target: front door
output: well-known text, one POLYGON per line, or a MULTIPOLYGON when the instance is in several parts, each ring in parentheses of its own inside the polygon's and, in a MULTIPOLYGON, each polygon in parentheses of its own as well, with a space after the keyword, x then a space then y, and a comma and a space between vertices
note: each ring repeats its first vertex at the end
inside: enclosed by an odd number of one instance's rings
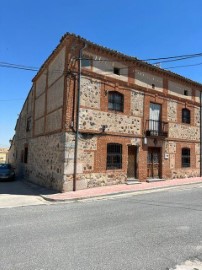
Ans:
POLYGON ((132 146, 128 146, 128 165, 127 174, 127 178, 135 179, 137 177, 136 173, 137 169, 137 148, 138 147, 130 145, 132 146))
POLYGON ((160 156, 160 148, 154 147, 150 147, 152 148, 148 148, 147 165, 147 177, 150 178, 160 178, 160 165, 161 161, 160 156))

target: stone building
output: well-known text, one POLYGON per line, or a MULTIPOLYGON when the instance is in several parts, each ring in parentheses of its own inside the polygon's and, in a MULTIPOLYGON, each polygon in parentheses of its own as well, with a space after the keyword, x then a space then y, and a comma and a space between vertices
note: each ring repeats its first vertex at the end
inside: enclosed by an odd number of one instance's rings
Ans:
POLYGON ((200 91, 202 91, 202 85, 179 75, 139 60, 95 44, 80 37, 67 33, 61 40, 59 44, 42 66, 37 74, 33 79, 33 84, 17 121, 16 127, 14 151, 15 163, 18 175, 22 175, 28 180, 61 191, 68 191, 89 188, 97 186, 118 184, 133 181, 150 181, 154 179, 162 179, 199 176, 200 166, 200 91))
POLYGON ((7 161, 8 148, 0 148, 0 163, 6 163, 7 161))

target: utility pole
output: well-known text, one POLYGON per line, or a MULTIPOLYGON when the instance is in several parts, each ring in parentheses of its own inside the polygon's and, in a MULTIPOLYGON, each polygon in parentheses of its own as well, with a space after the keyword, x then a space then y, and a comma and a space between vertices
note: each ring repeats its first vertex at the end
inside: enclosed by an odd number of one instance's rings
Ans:
POLYGON ((202 175, 202 92, 200 92, 200 178, 202 175))
POLYGON ((77 165, 78 153, 78 149, 79 131, 79 120, 80 116, 79 112, 80 108, 80 98, 81 82, 81 78, 82 56, 83 49, 85 49, 87 45, 85 44, 84 43, 84 47, 81 48, 79 52, 79 57, 78 62, 79 60, 78 67, 78 84, 77 97, 77 101, 76 118, 76 126, 75 141, 74 158, 74 165, 73 182, 73 191, 76 191, 76 187, 77 171, 77 165))

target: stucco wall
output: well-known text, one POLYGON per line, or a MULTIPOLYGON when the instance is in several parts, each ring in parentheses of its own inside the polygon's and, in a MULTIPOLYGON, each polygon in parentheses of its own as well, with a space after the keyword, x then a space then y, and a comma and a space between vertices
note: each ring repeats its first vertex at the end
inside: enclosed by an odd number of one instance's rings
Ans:
POLYGON ((43 116, 44 116, 45 112, 45 93, 44 93, 35 100, 35 119, 37 119, 43 116))
POLYGON ((46 84, 47 74, 47 70, 45 70, 39 77, 36 81, 36 97, 37 97, 43 93, 44 91, 45 93, 46 84))
POLYGON ((99 56, 93 56, 92 54, 93 59, 97 59, 101 61, 93 61, 93 71, 116 79, 124 81, 128 81, 128 67, 124 65, 119 62, 114 61, 110 61, 110 59, 99 56), (114 67, 119 68, 120 70, 120 75, 118 75, 114 74, 114 67))
POLYGON ((45 121, 44 117, 42 118, 41 118, 35 121, 35 125, 34 130, 35 132, 34 133, 35 135, 39 135, 44 133, 44 128, 45 128, 44 124, 45 126, 45 121))
POLYGON ((47 113, 48 113, 56 109, 60 108, 63 104, 64 86, 64 76, 63 76, 58 80, 48 89, 47 94, 47 113))
POLYGON ((199 103, 200 103, 200 92, 201 91, 197 90, 195 92, 195 101, 199 103))
POLYGON ((146 72, 144 71, 136 70, 135 73, 135 83, 140 86, 148 88, 152 88, 152 84, 156 85, 155 86, 154 90, 162 92, 163 90, 163 78, 146 72))
POLYGON ((168 93, 172 95, 180 97, 186 99, 191 100, 192 98, 192 90, 191 88, 186 86, 187 85, 180 84, 172 81, 168 81, 168 93), (184 90, 187 90, 188 92, 188 96, 184 95, 184 90))
POLYGON ((54 59, 50 64, 48 70, 48 86, 49 86, 55 81, 62 75, 64 71, 65 59, 65 46, 54 59))
POLYGON ((47 115, 46 120, 46 132, 52 132, 62 128, 62 109, 59 109, 47 115))

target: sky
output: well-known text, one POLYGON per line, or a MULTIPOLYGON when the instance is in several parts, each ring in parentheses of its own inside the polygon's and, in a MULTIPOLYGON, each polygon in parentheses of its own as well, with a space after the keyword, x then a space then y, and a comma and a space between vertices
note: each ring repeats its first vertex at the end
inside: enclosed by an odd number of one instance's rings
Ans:
MULTIPOLYGON (((29 91, 32 85, 32 79, 37 72, 3 67, 2 62, 39 68, 55 48, 58 44, 62 36, 67 32, 74 33, 83 37, 95 43, 141 59, 156 58, 181 55, 202 53, 202 0, 104 0, 100 1, 92 0, 17 0, 0 0, 0 147, 9 147, 9 139, 13 138, 16 121, 29 91)), ((202 83, 202 56, 182 61, 161 64, 162 68, 168 68, 172 71, 186 77, 196 81, 202 83), (185 65, 187 67, 175 67, 185 65)))

